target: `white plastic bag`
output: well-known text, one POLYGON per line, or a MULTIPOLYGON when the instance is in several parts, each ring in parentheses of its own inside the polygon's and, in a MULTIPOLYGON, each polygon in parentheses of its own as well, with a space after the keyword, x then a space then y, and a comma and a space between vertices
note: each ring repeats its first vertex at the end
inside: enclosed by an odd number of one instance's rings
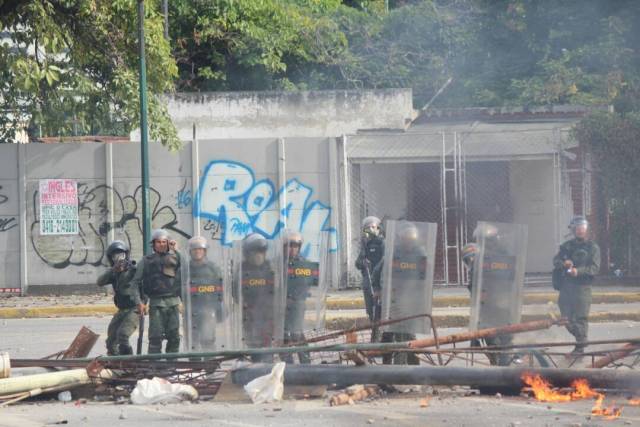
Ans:
POLYGON ((138 381, 135 388, 131 394, 131 400, 133 404, 138 404, 142 405, 146 404, 169 403, 179 402, 185 400, 194 400, 198 398, 198 393, 196 389, 190 385, 178 384, 173 384, 162 378, 155 377, 152 379, 143 379, 138 381))
POLYGON ((257 404, 264 403, 268 403, 282 400, 284 387, 284 372, 286 364, 285 362, 280 362, 275 364, 270 374, 265 375, 254 379, 244 386, 245 390, 250 397, 253 403, 257 404))

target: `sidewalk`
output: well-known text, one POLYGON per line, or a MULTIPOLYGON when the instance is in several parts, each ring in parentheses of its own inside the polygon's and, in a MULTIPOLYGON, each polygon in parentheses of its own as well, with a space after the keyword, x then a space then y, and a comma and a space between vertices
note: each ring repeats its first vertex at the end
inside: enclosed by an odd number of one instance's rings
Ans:
MULTIPOLYGON (((87 295, 4 297, 0 298, 0 319, 111 316, 115 311, 111 295, 102 293, 87 295)), ((595 322, 630 321, 640 321, 640 288, 605 286, 607 287, 594 287, 590 321, 595 322)), ((440 327, 467 326, 469 316, 469 292, 465 287, 434 288, 433 307, 434 322, 440 327)), ((328 326, 332 328, 344 328, 366 323, 362 291, 356 290, 334 290, 327 295, 327 312, 326 317, 328 326)), ((558 293, 549 287, 525 288, 523 320, 548 318, 551 313, 559 313, 556 303, 558 293)))

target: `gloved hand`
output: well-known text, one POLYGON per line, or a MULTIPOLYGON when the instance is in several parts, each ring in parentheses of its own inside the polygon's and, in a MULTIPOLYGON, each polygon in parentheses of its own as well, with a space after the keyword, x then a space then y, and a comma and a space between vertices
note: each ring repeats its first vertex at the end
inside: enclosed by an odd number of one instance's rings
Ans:
POLYGON ((184 314, 184 307, 183 303, 179 303, 178 308, 178 310, 180 314, 184 314))

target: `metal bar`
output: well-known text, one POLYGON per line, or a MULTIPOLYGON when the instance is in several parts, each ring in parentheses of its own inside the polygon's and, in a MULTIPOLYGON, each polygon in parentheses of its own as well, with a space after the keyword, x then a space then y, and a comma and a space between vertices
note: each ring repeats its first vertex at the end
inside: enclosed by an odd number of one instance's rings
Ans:
POLYGON ((418 348, 435 346, 437 344, 447 344, 491 337, 501 334, 509 334, 520 333, 534 330, 547 329, 554 325, 566 324, 565 320, 555 321, 557 320, 541 320, 539 321, 533 321, 493 328, 482 329, 475 331, 468 331, 443 337, 438 340, 434 338, 419 339, 408 342, 408 348, 418 348))
POLYGON ((113 169, 113 143, 104 143, 105 151, 105 167, 106 199, 108 214, 108 224, 110 225, 107 237, 107 243, 111 243, 115 238, 115 226, 114 228, 115 220, 114 197, 114 190, 113 169))
MULTIPOLYGON (((350 262, 353 249, 352 239, 353 215, 351 204, 351 181, 349 163, 349 157, 347 151, 347 147, 348 141, 347 136, 343 134, 341 138, 341 148, 338 152, 340 159, 340 168, 342 173, 343 195, 342 203, 343 211, 342 217, 344 226, 341 231, 344 233, 344 253, 342 261, 344 271, 349 273, 351 265, 350 262)), ((349 287, 348 278, 349 274, 345 274, 345 287, 349 287)))
POLYGON ((447 203, 446 192, 446 134, 442 131, 442 142, 441 165, 441 210, 442 228, 443 246, 444 280, 445 284, 449 284, 448 246, 447 223, 447 211, 446 207, 447 203))
POLYGON ((139 61, 139 82, 140 104, 140 125, 141 147, 142 214, 143 234, 143 254, 147 255, 150 251, 151 221, 151 215, 149 199, 149 172, 148 149, 147 96, 145 50, 144 28, 145 16, 145 8, 143 0, 138 0, 138 27, 139 61))
MULTIPOLYGON (((119 356, 102 356, 95 359, 72 359, 78 361, 90 362, 95 361, 100 363, 105 362, 127 360, 132 361, 164 359, 168 360, 192 358, 206 358, 223 357, 234 358, 255 355, 274 354, 283 353, 316 352, 362 350, 393 350, 407 348, 417 348, 437 345, 434 339, 428 339, 405 342, 389 343, 333 344, 321 346, 308 346, 261 348, 237 350, 225 350, 213 352, 202 352, 172 353, 119 356)), ((439 345, 463 341, 468 341, 472 339, 490 337, 500 334, 513 334, 535 330, 546 329, 554 325, 564 325, 567 321, 563 319, 559 321, 551 320, 533 321, 503 327, 486 329, 464 333, 450 335, 438 339, 439 345)))
MULTIPOLYGON (((197 138, 197 129, 194 122, 193 128, 193 132, 191 146, 191 186, 193 198, 195 198, 200 181, 200 172, 199 149, 199 142, 197 138)), ((201 235, 201 216, 199 215, 192 214, 193 224, 193 236, 197 236, 201 235)))
MULTIPOLYGON (((360 326, 355 326, 351 328, 343 330, 337 331, 327 334, 310 338, 303 341, 297 342, 292 343, 291 345, 314 343, 323 341, 356 332, 372 329, 373 325, 370 323, 360 326)), ((419 314, 405 317, 397 319, 393 319, 377 322, 377 326, 384 326, 388 325, 402 322, 413 319, 428 316, 424 314, 419 314)))
POLYGON ((593 362, 592 365, 593 368, 603 368, 611 363, 623 358, 627 356, 634 351, 640 349, 640 343, 629 343, 624 346, 612 352, 604 357, 593 362))
MULTIPOLYGON (((19 227, 20 267, 20 293, 22 296, 26 295, 28 288, 28 244, 27 233, 30 232, 30 226, 27 222, 28 217, 26 208, 27 204, 26 196, 27 194, 27 170, 26 157, 27 144, 18 143, 17 146, 18 184, 19 227)), ((33 212, 34 218, 36 217, 36 212, 33 212)))
MULTIPOLYGON (((340 208, 339 195, 339 176, 338 143, 336 138, 329 138, 327 142, 329 159, 329 181, 330 215, 330 226, 334 227, 338 230, 337 235, 342 235, 344 229, 339 217, 340 208)), ((342 271, 346 273, 348 270, 340 270, 339 250, 334 250, 329 253, 328 257, 330 272, 330 283, 332 288, 339 288, 339 279, 342 271)), ((329 249, 333 247, 331 241, 327 241, 329 249)))
MULTIPOLYGON (((521 388, 526 386, 522 379, 524 374, 539 375, 558 387, 567 387, 577 378, 585 378, 592 387, 612 389, 636 389, 640 384, 640 373, 631 371, 580 369, 534 368, 515 368, 497 367, 485 368, 410 366, 390 365, 357 367, 340 365, 288 365, 284 373, 284 384, 290 385, 374 384, 439 385, 468 385, 474 387, 492 387, 521 388)), ((235 384, 245 384, 256 378, 270 373, 273 365, 267 364, 257 364, 232 371, 232 379, 235 384)))
POLYGON ((278 219, 282 224, 283 228, 287 229, 287 215, 283 214, 288 203, 287 200, 287 192, 285 189, 287 181, 286 172, 286 143, 284 138, 278 138, 277 143, 277 156, 276 160, 277 164, 277 170, 278 190, 285 190, 277 193, 278 213, 279 211, 278 219))

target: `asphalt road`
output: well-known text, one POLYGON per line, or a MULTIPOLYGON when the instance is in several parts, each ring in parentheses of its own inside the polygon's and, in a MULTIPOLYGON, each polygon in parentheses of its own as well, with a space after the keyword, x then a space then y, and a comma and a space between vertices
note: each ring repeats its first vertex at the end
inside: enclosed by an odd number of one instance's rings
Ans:
MULTIPOLYGON (((19 427, 67 425, 100 427, 149 425, 170 427, 211 425, 230 426, 357 426, 362 425, 401 426, 611 426, 640 425, 640 407, 624 406, 621 419, 612 420, 591 417, 592 400, 563 403, 542 403, 523 397, 465 396, 442 389, 439 395, 429 396, 427 407, 421 407, 420 401, 427 393, 392 394, 372 401, 337 407, 329 407, 326 398, 307 400, 287 400, 279 404, 257 405, 243 403, 207 402, 148 406, 118 405, 108 402, 64 403, 53 400, 20 404, 0 409, 0 426, 19 427)), ((17 319, 0 321, 0 351, 8 351, 13 358, 31 358, 42 357, 66 348, 83 324, 102 334, 91 355, 98 355, 104 353, 104 334, 109 318, 100 318, 17 319)), ((632 338, 640 336, 640 322, 597 323, 591 326, 590 339, 632 338)), ((554 328, 547 331, 518 335, 518 342, 545 341, 563 341, 571 338, 563 328, 554 328)), ((624 404, 626 396, 608 396, 605 404, 624 404)), ((439 333, 446 334, 458 331, 457 329, 443 329, 439 333)))
MULTIPOLYGON (((107 326, 110 320, 109 316, 103 317, 63 318, 9 319, 0 320, 0 351, 7 352, 14 358, 41 358, 67 348, 82 326, 86 326, 101 335, 90 356, 97 356, 106 353, 105 342, 107 326)), ((612 323, 591 323, 589 338, 593 340, 640 338, 640 322, 623 321, 612 323)), ((519 343, 552 342, 572 341, 573 337, 562 327, 554 327, 548 330, 525 333, 516 335, 515 341, 519 343)), ((438 331, 440 336, 461 331, 459 328, 443 328, 438 331)), ((131 337, 131 344, 135 347, 137 333, 131 337)), ((147 347, 145 330, 145 338, 144 353, 147 347)), ((565 347, 560 350, 570 350, 571 347, 565 347)), ((603 347, 592 347, 598 349, 603 347)))

